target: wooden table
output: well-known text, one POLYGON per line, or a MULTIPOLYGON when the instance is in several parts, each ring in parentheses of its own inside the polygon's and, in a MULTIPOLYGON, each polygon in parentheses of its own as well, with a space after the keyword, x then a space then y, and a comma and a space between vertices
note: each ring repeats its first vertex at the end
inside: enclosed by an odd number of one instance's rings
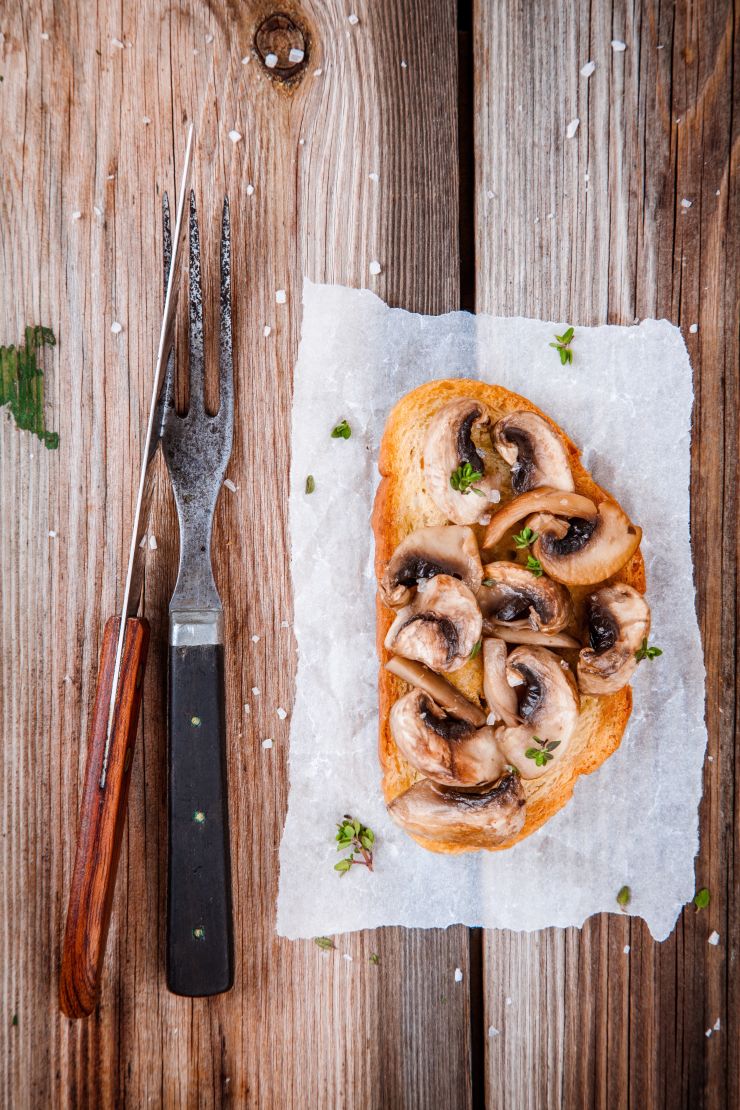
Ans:
POLYGON ((1 343, 18 342, 27 323, 53 326, 59 346, 44 353, 49 426, 61 434, 53 453, 3 418, 0 433, 2 656, 0 1022, 0 1101, 4 1107, 86 1106, 433 1107, 740 1107, 738 762, 733 745, 737 413, 736 262, 738 253, 737 102, 732 116, 733 9, 728 0, 479 2, 376 0, 347 0, 174 2, 122 0, 116 4, 9 2, 0 9, 2 188, 0 192, 1 343), (692 496, 698 608, 706 656, 709 741, 696 883, 712 891, 708 910, 685 909, 671 938, 657 946, 639 920, 604 914, 576 928, 535 933, 382 930, 341 939, 353 962, 274 935, 279 839, 286 808, 288 726, 274 710, 291 704, 295 669, 286 514, 292 369, 300 336, 302 277, 372 287, 390 303, 431 314, 461 307, 594 324, 666 316, 683 327, 695 372, 692 496), (216 527, 217 575, 226 603, 237 972, 233 993, 206 1002, 177 999, 164 989, 165 749, 163 701, 167 604, 177 566, 176 518, 163 467, 159 474, 144 595, 153 641, 101 1006, 88 1022, 74 1024, 57 1013, 59 955, 84 763, 87 724, 104 619, 118 601, 158 327, 161 191, 173 188, 188 119, 198 127, 196 168, 207 285, 216 290, 218 217, 224 190, 233 204, 237 428, 231 475, 238 488, 221 497, 216 527), (280 72, 290 45, 307 53, 291 75, 280 72), (279 67, 268 70, 254 46, 259 27, 262 53, 278 50, 279 67), (269 759, 259 745, 265 734, 276 737, 269 759))

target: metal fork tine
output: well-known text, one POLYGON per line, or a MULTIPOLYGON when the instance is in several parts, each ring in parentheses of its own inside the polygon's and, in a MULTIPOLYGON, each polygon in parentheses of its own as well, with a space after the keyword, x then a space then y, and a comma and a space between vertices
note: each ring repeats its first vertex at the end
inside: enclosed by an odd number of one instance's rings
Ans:
POLYGON ((190 201, 189 244, 190 249, 189 270, 189 368, 190 393, 189 409, 203 412, 205 407, 204 390, 204 355, 203 314, 201 276, 201 262, 198 224, 194 191, 191 190, 190 201))
POLYGON ((219 380, 220 400, 219 415, 231 421, 233 410, 233 360, 231 306, 231 244, 229 197, 225 197, 223 206, 220 263, 221 286, 220 291, 220 331, 219 354, 219 380))
MULTIPOLYGON (((167 414, 174 406, 175 355, 174 346, 170 353, 158 401, 155 422, 156 433, 152 438, 150 458, 156 450, 162 435, 167 414)), ((163 237, 163 301, 166 300, 166 294, 172 258, 172 244, 171 225, 169 201, 167 192, 164 192, 162 203, 163 237)))

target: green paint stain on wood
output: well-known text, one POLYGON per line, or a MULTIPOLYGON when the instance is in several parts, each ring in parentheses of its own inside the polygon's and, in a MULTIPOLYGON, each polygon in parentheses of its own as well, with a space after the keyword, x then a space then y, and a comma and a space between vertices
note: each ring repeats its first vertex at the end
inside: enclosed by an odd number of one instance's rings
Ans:
POLYGON ((43 370, 37 363, 37 352, 41 347, 57 345, 52 329, 41 326, 25 328, 25 346, 0 346, 0 407, 7 406, 18 428, 32 431, 48 449, 56 449, 59 444, 59 433, 47 431, 45 424, 43 370))

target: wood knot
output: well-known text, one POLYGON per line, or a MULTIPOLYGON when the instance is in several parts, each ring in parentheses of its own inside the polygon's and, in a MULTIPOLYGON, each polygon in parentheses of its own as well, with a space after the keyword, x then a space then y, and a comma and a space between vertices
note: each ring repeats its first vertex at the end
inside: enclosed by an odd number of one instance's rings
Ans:
POLYGON ((308 59, 308 41, 305 33, 290 16, 284 13, 274 13, 266 18, 260 25, 255 34, 254 45, 259 58, 272 77, 284 82, 294 81, 306 67, 308 59))

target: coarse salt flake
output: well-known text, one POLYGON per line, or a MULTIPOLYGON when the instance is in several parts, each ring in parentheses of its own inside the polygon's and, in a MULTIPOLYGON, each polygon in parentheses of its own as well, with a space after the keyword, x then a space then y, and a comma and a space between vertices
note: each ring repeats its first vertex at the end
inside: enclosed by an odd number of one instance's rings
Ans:
POLYGON ((287 717, 287 713, 285 709, 279 706, 277 710, 277 715, 281 720, 285 720, 287 717))
POLYGON ((369 271, 371 275, 379 275, 381 272, 381 266, 379 261, 374 260, 369 263, 369 271))
POLYGON ((260 688, 258 687, 252 687, 251 691, 254 696, 259 696, 260 694, 260 688))
POLYGON ((124 49, 124 43, 120 40, 114 37, 111 41, 112 46, 117 49, 124 49))
POLYGON ((493 503, 499 503, 501 499, 501 494, 499 490, 493 490, 489 491, 489 501, 493 503))
POLYGON ((614 52, 624 52, 626 49, 626 45, 623 41, 615 39, 611 41, 611 47, 614 52))
POLYGON ((717 946, 720 940, 720 936, 718 932, 714 931, 710 934, 708 939, 708 943, 713 946, 717 946))
POLYGON ((149 536, 149 550, 157 550, 158 546, 156 536, 153 534, 149 536))
POLYGON ((379 176, 377 172, 370 172, 368 175, 369 179, 374 182, 378 182, 379 180, 379 176))
POLYGON ((348 22, 352 25, 357 25, 359 22, 359 17, 354 13, 348 14, 348 22))
POLYGON ((401 64, 400 62, 401 68, 407 69, 408 68, 407 63, 405 60, 401 60, 401 64))
POLYGON ((50 39, 50 34, 47 32, 42 32, 40 36, 42 40, 47 41, 50 39))
POLYGON ((285 304, 287 299, 286 295, 286 291, 282 289, 278 289, 275 295, 275 299, 277 304, 285 304))
POLYGON ((457 967, 454 973, 454 978, 455 982, 461 982, 463 979, 463 973, 461 968, 457 967))
POLYGON ((275 68, 278 62, 278 56, 274 53, 270 52, 265 56, 264 61, 267 68, 275 68))
POLYGON ((56 538, 58 533, 54 530, 49 530, 47 535, 51 538, 56 538))
POLYGON ((81 211, 76 210, 71 213, 71 219, 74 220, 78 220, 82 218, 82 214, 81 211))
POLYGON ((257 634, 253 634, 251 637, 252 642, 256 643, 260 640, 260 636, 257 634))
POLYGON ((505 1000, 505 1004, 508 1006, 512 1004, 512 998, 507 996, 505 1000))
POLYGON ((595 70, 596 66, 595 62, 589 61, 580 69, 580 73, 583 77, 587 78, 591 76, 595 70))
POLYGON ((255 191, 255 186, 251 183, 246 186, 246 192, 248 196, 252 196, 253 195, 255 191))
POLYGON ((719 1031, 721 1027, 721 1022, 719 1017, 718 1017, 715 1022, 713 1028, 714 1031, 719 1031))
POLYGON ((245 56, 241 59, 241 64, 244 65, 248 64, 251 60, 249 55, 245 56))
POLYGON ((693 202, 687 198, 683 198, 681 201, 682 208, 687 209, 691 208, 693 202))
POLYGON ((273 738, 267 738, 262 741, 262 749, 271 749, 273 746, 273 738))
POLYGON ((251 706, 247 703, 246 702, 243 706, 243 710, 245 714, 251 714, 251 706))
POLYGON ((492 1025, 488 1027, 488 1034, 489 1038, 492 1037, 498 1036, 500 1032, 495 1026, 492 1025))
POLYGON ((142 117, 142 123, 146 126, 150 125, 151 123, 151 118, 146 115, 142 117))
POLYGON ((214 40, 214 36, 212 33, 208 33, 205 37, 205 40, 206 44, 211 44, 214 40))
POLYGON ((235 144, 242 140, 242 136, 237 130, 231 130, 228 134, 229 139, 235 144))
POLYGON ((712 1034, 712 1029, 710 1028, 705 1031, 705 1035, 708 1039, 712 1034))
POLYGON ((485 526, 489 524, 492 518, 490 513, 486 513, 481 515, 478 519, 478 523, 485 526))
POLYGON ((111 326, 111 332, 116 335, 121 333, 123 329, 121 323, 117 321, 114 321, 111 326))
POLYGON ((263 336, 266 338, 270 336, 272 330, 270 325, 265 325, 263 329, 263 336))
POLYGON ((689 332, 692 334, 696 334, 698 331, 698 324, 696 323, 692 323, 689 328, 689 332))
POLYGON ((96 206, 94 206, 93 210, 95 215, 99 217, 102 217, 103 213, 100 207, 96 206))
POLYGON ((304 56, 304 51, 296 47, 292 47, 289 52, 288 59, 290 63, 295 64, 299 63, 303 60, 304 56))
POLYGON ((630 950, 630 945, 628 944, 624 946, 623 951, 624 954, 629 954, 630 950))
POLYGON ((320 66, 313 71, 313 75, 317 77, 322 75, 323 71, 323 70, 320 66))
POLYGON ((232 492, 236 492, 238 488, 234 482, 231 479, 227 478, 223 480, 223 485, 232 492))
POLYGON ((343 953, 343 958, 347 961, 352 963, 353 959, 352 955, 348 953, 343 953))
POLYGON ((567 124, 566 133, 566 137, 570 139, 574 138, 578 130, 580 121, 579 118, 574 118, 567 124))

